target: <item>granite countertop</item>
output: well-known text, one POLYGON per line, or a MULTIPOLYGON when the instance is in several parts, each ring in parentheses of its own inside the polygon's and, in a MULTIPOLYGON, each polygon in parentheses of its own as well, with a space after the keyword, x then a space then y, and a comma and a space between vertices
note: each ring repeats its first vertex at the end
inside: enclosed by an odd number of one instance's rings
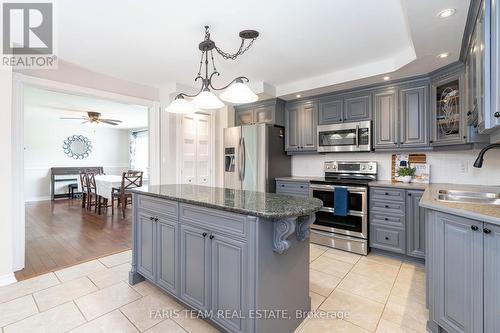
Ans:
POLYGON ((321 200, 313 198, 299 198, 280 194, 249 191, 193 185, 173 184, 166 185, 155 185, 145 186, 129 190, 129 192, 141 194, 164 199, 232 212, 271 219, 275 219, 308 215, 319 210, 323 205, 321 200))
POLYGON ((291 176, 289 177, 279 177, 275 178, 275 180, 280 181, 295 181, 300 182, 319 181, 323 181, 326 179, 323 177, 307 177, 295 176, 291 176))
POLYGON ((426 208, 456 215, 498 225, 500 225, 500 206, 496 205, 480 204, 475 203, 453 202, 441 201, 437 200, 438 194, 438 190, 442 189, 471 191, 492 192, 500 192, 500 187, 469 185, 449 184, 429 184, 420 202, 420 206, 426 208))
POLYGON ((411 183, 393 182, 389 180, 381 180, 377 181, 371 181, 368 185, 372 187, 391 187, 405 189, 424 190, 431 184, 423 183, 411 183))

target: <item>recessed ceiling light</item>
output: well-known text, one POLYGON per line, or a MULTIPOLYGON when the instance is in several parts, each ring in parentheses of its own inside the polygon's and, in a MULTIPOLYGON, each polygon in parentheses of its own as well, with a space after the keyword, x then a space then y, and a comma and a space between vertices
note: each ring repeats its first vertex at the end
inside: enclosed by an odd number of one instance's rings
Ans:
POLYGON ((446 18, 451 16, 455 14, 456 13, 456 9, 452 8, 447 8, 449 9, 445 9, 439 12, 437 15, 440 18, 446 18))
POLYGON ((391 79, 391 77, 390 76, 386 76, 382 78, 384 79, 382 80, 387 81, 391 79))
POLYGON ((445 58, 449 57, 450 53, 449 52, 445 52, 445 53, 438 54, 438 55, 437 57, 442 59, 445 58))
POLYGON ((298 94, 297 93, 296 98, 300 98, 301 96, 302 95, 298 94))

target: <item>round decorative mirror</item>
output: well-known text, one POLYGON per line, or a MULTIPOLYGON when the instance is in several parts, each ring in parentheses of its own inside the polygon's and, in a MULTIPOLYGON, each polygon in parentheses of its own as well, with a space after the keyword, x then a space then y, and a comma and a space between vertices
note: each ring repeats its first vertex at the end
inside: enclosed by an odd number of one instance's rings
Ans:
POLYGON ((72 135, 67 138, 64 142, 62 147, 66 155, 71 158, 76 159, 83 159, 89 156, 92 150, 92 145, 90 140, 82 135, 72 135))

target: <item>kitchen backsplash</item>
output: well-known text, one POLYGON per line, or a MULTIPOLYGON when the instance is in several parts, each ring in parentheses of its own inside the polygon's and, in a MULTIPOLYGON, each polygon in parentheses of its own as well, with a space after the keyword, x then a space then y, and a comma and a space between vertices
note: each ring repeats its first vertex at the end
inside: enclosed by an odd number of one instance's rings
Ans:
MULTIPOLYGON (((472 184, 485 185, 495 185, 500 186, 500 150, 489 150, 485 155, 484 163, 481 169, 474 168, 473 164, 478 154, 479 150, 437 152, 426 152, 428 165, 430 163, 431 183, 438 183, 472 184)), ((328 154, 297 155, 292 157, 292 176, 323 176, 323 163, 330 160, 375 161, 378 163, 378 180, 389 180, 391 177, 391 159, 392 153, 334 153, 328 154)))

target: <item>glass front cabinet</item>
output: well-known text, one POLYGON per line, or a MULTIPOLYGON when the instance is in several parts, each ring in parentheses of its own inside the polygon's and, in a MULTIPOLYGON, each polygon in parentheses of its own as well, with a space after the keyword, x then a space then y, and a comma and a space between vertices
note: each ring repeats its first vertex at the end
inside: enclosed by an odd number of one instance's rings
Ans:
POLYGON ((434 146, 445 145, 462 144, 467 143, 467 133, 466 114, 464 96, 464 79, 463 70, 461 72, 435 79, 432 83, 431 106, 432 114, 431 125, 431 132, 432 138, 430 143, 434 146))

